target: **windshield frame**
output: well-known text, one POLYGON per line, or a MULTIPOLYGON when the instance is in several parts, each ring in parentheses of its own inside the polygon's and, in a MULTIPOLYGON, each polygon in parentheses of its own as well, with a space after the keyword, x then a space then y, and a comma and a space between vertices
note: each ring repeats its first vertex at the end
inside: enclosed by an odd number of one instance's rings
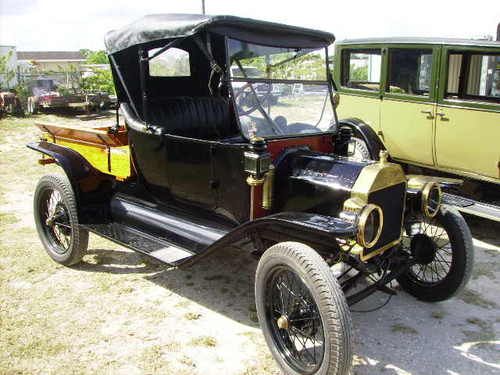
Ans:
MULTIPOLYGON (((236 119, 241 134, 247 141, 250 138, 244 132, 241 124, 232 83, 233 82, 262 83, 272 84, 287 83, 291 84, 296 83, 300 83, 310 85, 326 85, 328 92, 329 100, 332 110, 334 123, 338 125, 338 118, 335 103, 335 92, 336 87, 333 78, 332 73, 329 68, 329 59, 328 46, 320 47, 312 47, 314 51, 324 50, 324 64, 326 75, 325 80, 288 79, 240 77, 232 77, 231 70, 230 39, 234 40, 266 47, 283 48, 294 48, 294 47, 250 42, 240 39, 225 37, 226 54, 225 83, 228 88, 236 119)), ((336 130, 330 131, 322 131, 306 133, 275 135, 267 135, 262 138, 268 140, 296 138, 301 138, 324 135, 332 135, 336 134, 336 130)), ((299 49, 305 49, 305 47, 295 47, 299 49)))

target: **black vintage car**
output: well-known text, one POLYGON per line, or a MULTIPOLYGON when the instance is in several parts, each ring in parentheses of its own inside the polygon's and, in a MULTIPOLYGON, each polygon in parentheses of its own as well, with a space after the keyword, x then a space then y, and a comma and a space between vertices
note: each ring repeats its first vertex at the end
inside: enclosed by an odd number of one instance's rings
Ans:
POLYGON ((327 66, 328 48, 335 36, 325 32, 229 16, 173 15, 150 15, 124 28, 108 33, 105 40, 124 124, 117 115, 116 125, 108 128, 80 128, 38 123, 44 133, 43 139, 28 146, 44 155, 40 163, 58 163, 66 174, 42 177, 35 191, 34 204, 36 224, 43 245, 54 260, 65 265, 78 264, 86 250, 90 231, 175 267, 185 267, 229 245, 260 257, 255 279, 255 297, 259 320, 272 355, 287 374, 347 374, 351 365, 353 336, 349 307, 377 291, 395 294, 390 281, 397 280, 403 289, 423 301, 440 301, 452 297, 464 287, 471 273, 474 252, 470 232, 460 213, 441 205, 441 186, 448 182, 422 176, 406 176, 400 166, 389 161, 382 149, 379 161, 353 161, 348 156, 351 131, 338 123, 335 111, 335 86, 327 66), (255 87, 266 84, 280 99, 263 102, 255 87), (240 110, 236 98, 244 93, 247 98, 253 96, 252 105, 240 110))

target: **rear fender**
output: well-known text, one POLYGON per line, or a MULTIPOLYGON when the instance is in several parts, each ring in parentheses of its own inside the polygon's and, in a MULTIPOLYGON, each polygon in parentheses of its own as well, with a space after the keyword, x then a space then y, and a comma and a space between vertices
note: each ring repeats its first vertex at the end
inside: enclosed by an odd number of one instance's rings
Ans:
POLYGON ((95 170, 82 155, 71 149, 66 147, 44 141, 29 143, 26 147, 46 155, 55 160, 58 165, 63 169, 74 188, 78 186, 80 182, 92 174, 96 172, 95 170))

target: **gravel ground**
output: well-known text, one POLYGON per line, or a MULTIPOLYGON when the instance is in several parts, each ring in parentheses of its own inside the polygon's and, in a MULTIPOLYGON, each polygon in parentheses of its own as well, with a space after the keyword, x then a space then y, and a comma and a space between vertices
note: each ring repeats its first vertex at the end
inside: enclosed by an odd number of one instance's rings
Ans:
MULTIPOLYGON (((57 265, 46 256, 34 230, 31 203, 34 186, 41 175, 53 172, 55 167, 41 167, 36 164, 37 155, 24 147, 24 143, 37 138, 32 119, 0 119, 0 169, 3 179, 0 190, 0 374, 28 373, 55 374, 90 373, 123 374, 279 374, 258 326, 253 299, 253 277, 257 262, 250 256, 228 248, 189 268, 178 270, 171 270, 105 240, 92 236, 88 254, 77 268, 68 268, 57 265)), ((500 374, 500 298, 498 294, 500 247, 500 225, 468 217, 474 237, 476 264, 471 282, 460 296, 437 305, 422 303, 402 292, 392 298, 388 305, 373 312, 354 312, 377 307, 386 301, 387 295, 377 294, 351 308, 356 337, 354 374, 500 374)), ((38 115, 38 120, 79 122, 83 119, 63 118, 38 115)), ((89 121, 112 122, 112 117, 89 121)))

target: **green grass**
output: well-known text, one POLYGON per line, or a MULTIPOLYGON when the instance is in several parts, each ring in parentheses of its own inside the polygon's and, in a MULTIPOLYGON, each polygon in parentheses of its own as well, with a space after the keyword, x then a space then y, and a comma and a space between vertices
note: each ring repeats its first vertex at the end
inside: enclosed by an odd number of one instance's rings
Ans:
POLYGON ((418 331, 415 329, 409 326, 403 324, 397 323, 399 324, 393 324, 391 327, 392 332, 398 333, 409 334, 418 334, 418 331))
POLYGON ((195 338, 190 341, 190 345, 194 346, 209 347, 214 347, 217 345, 217 341, 214 337, 210 336, 201 336, 196 338, 195 338))
POLYGON ((466 288, 459 296, 460 299, 466 303, 484 308, 494 308, 498 305, 494 302, 484 298, 478 293, 474 291, 467 289, 466 288))

